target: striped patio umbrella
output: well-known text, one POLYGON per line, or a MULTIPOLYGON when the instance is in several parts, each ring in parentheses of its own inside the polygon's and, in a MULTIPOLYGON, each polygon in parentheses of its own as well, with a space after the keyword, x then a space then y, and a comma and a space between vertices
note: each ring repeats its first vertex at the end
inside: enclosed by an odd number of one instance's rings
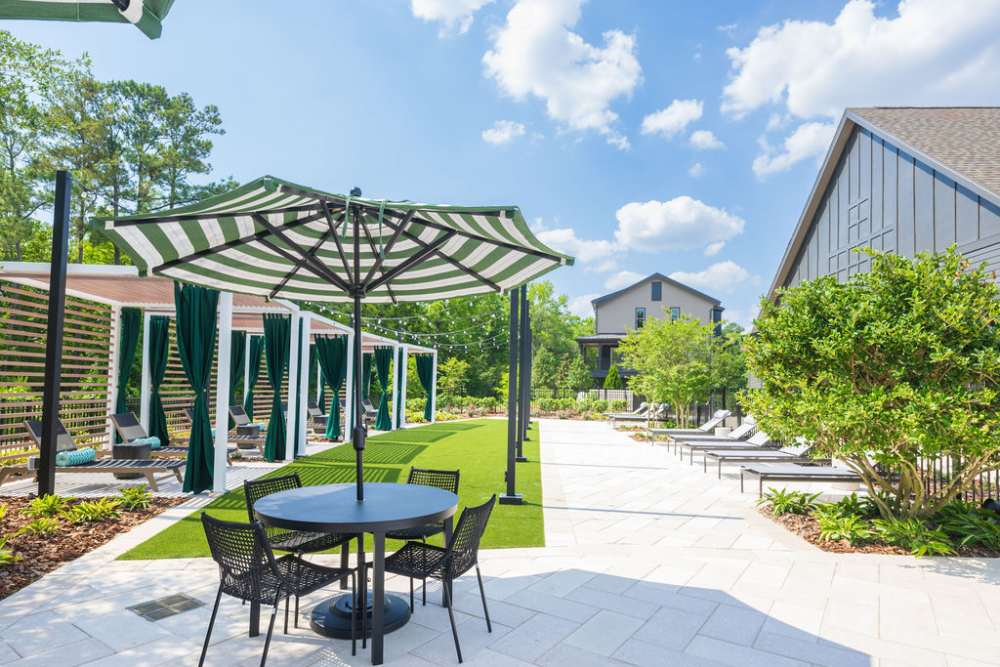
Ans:
MULTIPOLYGON (((534 237, 517 206, 470 207, 362 198, 357 190, 345 197, 266 176, 231 191, 182 208, 103 221, 104 232, 130 255, 141 271, 229 291, 297 301, 354 303, 354 405, 361 405, 361 303, 417 302, 507 291, 539 277, 560 266, 573 264, 572 258, 553 251, 534 237)), ((357 409, 352 440, 357 451, 358 500, 363 498, 361 467, 365 433, 357 409)))
POLYGON ((175 0, 0 0, 0 19, 14 19, 130 23, 136 26, 150 39, 155 39, 161 36, 162 23, 175 0))

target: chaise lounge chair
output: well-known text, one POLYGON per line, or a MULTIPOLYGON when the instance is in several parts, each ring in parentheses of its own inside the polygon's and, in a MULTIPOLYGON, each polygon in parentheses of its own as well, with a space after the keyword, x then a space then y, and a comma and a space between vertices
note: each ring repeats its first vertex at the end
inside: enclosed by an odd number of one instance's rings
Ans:
POLYGON ((644 414, 638 415, 619 415, 611 418, 613 428, 616 422, 620 421, 625 422, 640 422, 648 424, 653 421, 658 421, 666 418, 668 407, 664 404, 658 404, 652 403, 644 414))
MULTIPOLYGON (((240 450, 248 450, 263 458, 263 451, 266 440, 265 430, 257 425, 252 423, 241 405, 231 405, 229 409, 230 416, 235 424, 235 432, 230 432, 228 439, 240 450), (248 430, 252 432, 244 432, 248 430)), ((193 421, 193 407, 185 407, 184 412, 186 417, 189 421, 193 421)))
POLYGON ((776 449, 778 445, 772 441, 767 434, 762 431, 758 432, 745 441, 722 440, 710 441, 688 442, 681 441, 677 443, 677 449, 681 459, 686 450, 689 454, 689 464, 693 465, 693 458, 695 453, 711 450, 718 451, 724 451, 776 449))
MULTIPOLYGON (((148 438, 148 435, 133 412, 111 415, 109 418, 116 431, 125 443, 130 443, 148 438)), ((151 449, 152 458, 175 458, 186 457, 188 453, 188 446, 168 446, 151 449)), ((231 464, 230 455, 238 449, 234 446, 228 446, 227 451, 227 463, 231 464)))
POLYGON ((721 426, 724 422, 732 413, 728 410, 722 409, 715 411, 709 420, 697 428, 691 429, 684 428, 662 429, 651 429, 652 436, 659 435, 665 435, 671 438, 675 439, 680 436, 688 435, 709 434, 713 432, 714 428, 721 426))
POLYGON ((797 444, 777 449, 706 450, 702 451, 703 459, 703 469, 707 474, 707 466, 710 458, 717 464, 717 477, 721 480, 722 463, 767 463, 822 464, 829 464, 829 460, 812 459, 809 455, 812 446, 805 444, 797 444))
MULTIPOLYGON (((145 476, 151 490, 157 493, 158 487, 155 477, 155 473, 170 472, 183 484, 183 472, 187 462, 182 459, 126 459, 100 458, 88 463, 78 465, 57 467, 58 473, 132 473, 145 476)), ((64 452, 78 449, 73 438, 62 423, 57 421, 57 452, 64 452)), ((25 427, 36 446, 41 447, 42 425, 40 421, 33 419, 24 421, 25 427)), ((28 469, 37 470, 38 457, 32 457, 28 463, 28 469)))
POLYGON ((756 463, 742 468, 740 474, 740 484, 741 494, 744 490, 744 475, 753 475, 758 477, 759 487, 759 496, 763 495, 764 482, 773 481, 808 482, 816 481, 837 482, 861 482, 861 477, 851 470, 830 465, 805 465, 789 463, 756 463))
POLYGON ((643 402, 632 412, 605 412, 604 416, 613 421, 614 419, 624 417, 636 417, 645 415, 650 410, 651 406, 649 403, 643 402))
POLYGON ((718 436, 713 433, 695 433, 676 436, 670 439, 675 443, 682 442, 690 443, 709 442, 721 442, 725 443, 744 440, 750 436, 756 431, 757 427, 756 420, 750 415, 744 417, 742 424, 734 428, 726 435, 718 436))

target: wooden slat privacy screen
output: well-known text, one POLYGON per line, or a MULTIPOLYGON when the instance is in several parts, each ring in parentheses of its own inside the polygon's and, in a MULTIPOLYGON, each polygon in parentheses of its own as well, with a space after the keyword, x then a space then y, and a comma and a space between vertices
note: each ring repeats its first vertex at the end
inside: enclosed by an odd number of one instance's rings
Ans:
MULTIPOLYGON (((35 449, 22 426, 26 418, 40 418, 44 377, 48 298, 47 291, 0 280, 0 456, 35 449)), ((108 415, 110 411, 110 384, 112 375, 109 371, 112 324, 110 306, 67 296, 62 365, 60 417, 80 445, 107 447, 108 415)))

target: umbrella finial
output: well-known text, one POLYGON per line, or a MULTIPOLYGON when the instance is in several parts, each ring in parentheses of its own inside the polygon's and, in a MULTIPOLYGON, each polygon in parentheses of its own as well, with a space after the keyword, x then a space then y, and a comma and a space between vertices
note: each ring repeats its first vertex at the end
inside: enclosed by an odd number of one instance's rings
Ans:
POLYGON ((353 197, 358 197, 362 196, 362 190, 358 187, 354 186, 350 191, 350 196, 353 197))

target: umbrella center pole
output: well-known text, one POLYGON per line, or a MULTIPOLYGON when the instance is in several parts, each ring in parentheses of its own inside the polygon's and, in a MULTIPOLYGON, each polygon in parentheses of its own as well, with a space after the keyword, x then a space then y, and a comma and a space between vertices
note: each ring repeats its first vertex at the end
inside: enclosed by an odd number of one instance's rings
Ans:
MULTIPOLYGON (((356 461, 356 498, 359 503, 364 501, 363 454, 367 434, 362 413, 363 359, 361 317, 361 303, 365 293, 365 286, 361 283, 360 264, 360 226, 357 212, 352 216, 349 199, 345 208, 345 215, 352 217, 353 247, 353 275, 354 283, 352 292, 353 302, 353 366, 355 374, 353 388, 354 421, 352 439, 356 461)), ((360 196, 360 191, 351 190, 352 196, 360 196)))

